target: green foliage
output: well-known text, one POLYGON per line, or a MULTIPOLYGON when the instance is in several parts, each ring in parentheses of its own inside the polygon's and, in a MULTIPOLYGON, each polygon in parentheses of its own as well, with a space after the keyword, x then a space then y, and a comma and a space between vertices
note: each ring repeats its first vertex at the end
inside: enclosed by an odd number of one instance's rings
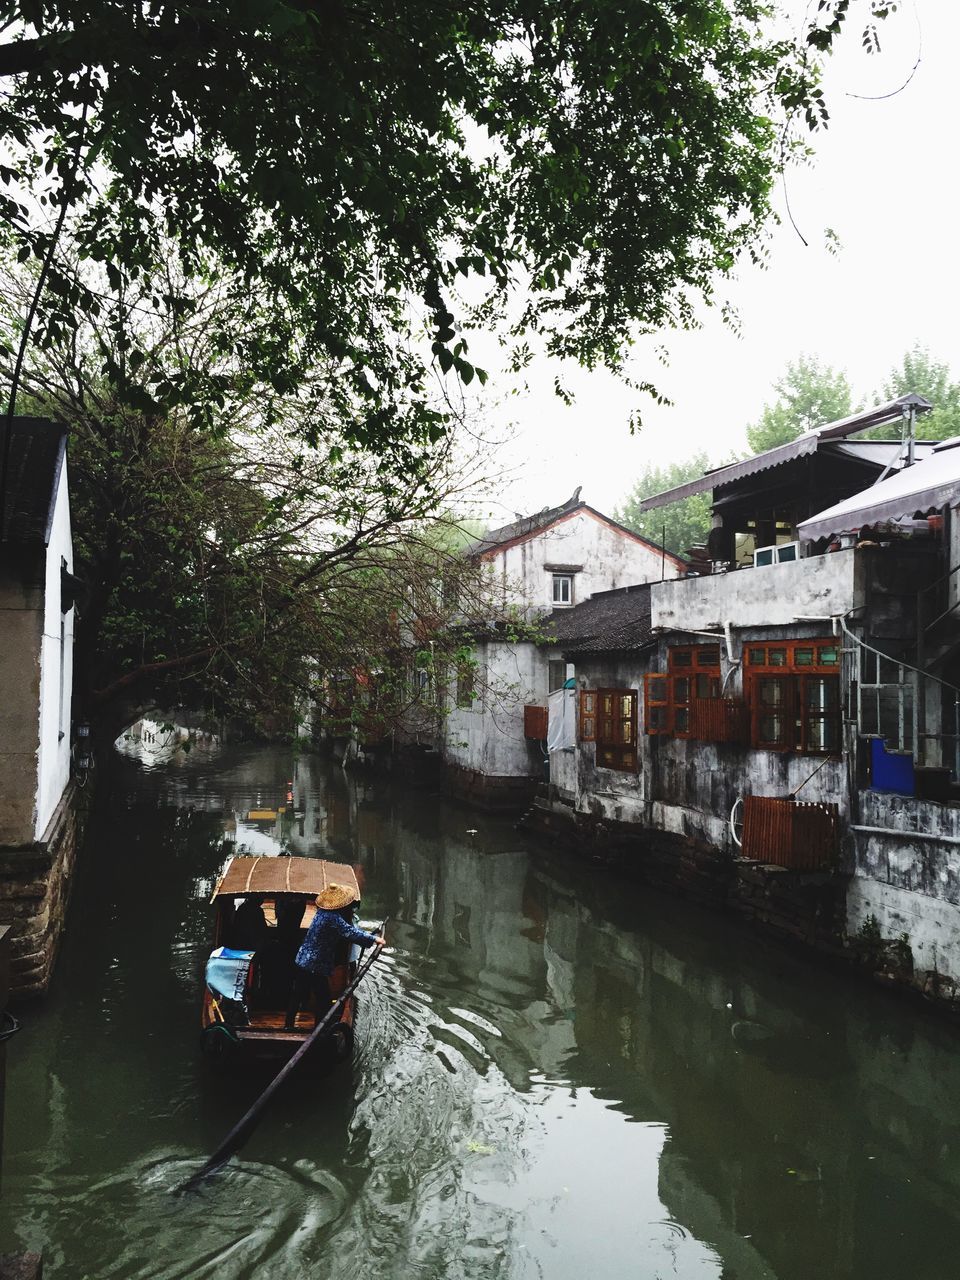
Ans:
POLYGON ((714 465, 706 453, 699 453, 682 462, 660 467, 647 466, 615 514, 615 518, 621 523, 658 545, 663 544, 667 550, 682 556, 693 546, 704 543, 711 527, 712 494, 708 492, 697 494, 664 507, 645 512, 639 510, 640 500, 691 480, 698 479, 714 465))
MULTIPOLYGON (((960 382, 954 381, 947 363, 934 359, 928 349, 916 345, 905 353, 900 363, 890 371, 889 375, 876 394, 877 402, 885 402, 913 392, 923 396, 935 406, 931 412, 918 417, 916 429, 918 439, 941 440, 960 434, 960 382)), ((876 433, 886 438, 899 438, 900 426, 892 424, 876 433)))
POLYGON ((850 415, 853 411, 851 390, 845 373, 823 364, 816 357, 802 356, 787 365, 785 372, 773 386, 778 398, 773 403, 765 405, 758 421, 746 428, 747 439, 753 453, 759 453, 789 441, 809 430, 850 415))
POLYGON ((856 936, 857 940, 866 946, 873 948, 879 947, 883 940, 879 922, 875 914, 871 913, 866 918, 858 929, 856 936))
MULTIPOLYGON (((109 323, 94 318, 30 355, 25 371, 26 404, 67 424, 76 571, 90 589, 77 623, 74 690, 76 715, 92 721, 105 742, 145 711, 187 709, 236 716, 268 733, 288 729, 322 669, 373 670, 396 643, 396 618, 405 610, 422 610, 434 626, 442 570, 462 533, 453 517, 437 518, 453 475, 451 441, 422 452, 420 483, 410 485, 402 459, 352 449, 345 434, 328 431, 326 453, 304 449, 302 424, 319 406, 309 387, 295 400, 282 401, 283 428, 263 418, 261 384, 225 359, 215 336, 227 323, 242 323, 235 300, 211 283, 188 325, 176 325, 166 303, 154 310, 137 291, 111 297, 109 323), (223 404, 211 431, 198 429, 186 410, 144 409, 130 388, 142 390, 187 364, 196 378, 217 379, 223 404), (144 353, 133 378, 116 372, 133 348, 144 353)), ((13 335, 32 279, 23 267, 5 276, 0 297, 0 337, 13 335)), ((75 264, 61 263, 61 271, 85 278, 75 264)), ((10 374, 9 356, 0 358, 0 373, 10 374)))
MULTIPOLYGON (((321 369, 317 414, 299 424, 309 444, 324 441, 331 427, 353 448, 385 452, 409 468, 450 425, 428 394, 432 368, 464 385, 487 380, 468 355, 467 327, 494 328, 511 344, 535 333, 555 355, 620 371, 633 334, 695 323, 696 309, 744 253, 758 255, 772 184, 785 158, 783 115, 823 119, 816 63, 790 43, 770 37, 758 0, 681 0, 620 4, 605 0, 437 4, 300 6, 277 0, 195 6, 179 0, 130 5, 124 0, 14 0, 7 11, 0 53, 0 133, 4 141, 0 218, 11 255, 36 261, 50 246, 50 221, 33 215, 70 201, 69 232, 80 256, 101 268, 110 294, 134 286, 188 318, 198 307, 195 292, 171 290, 167 267, 191 282, 224 279, 246 322, 219 325, 213 339, 269 391, 263 410, 321 369)), ((141 353, 129 351, 107 373, 142 412, 188 411, 193 421, 212 426, 223 404, 217 376, 198 377, 188 362, 153 382, 133 377, 141 353)), ((40 308, 38 340, 59 342, 81 315, 108 318, 98 288, 53 268, 40 308)))

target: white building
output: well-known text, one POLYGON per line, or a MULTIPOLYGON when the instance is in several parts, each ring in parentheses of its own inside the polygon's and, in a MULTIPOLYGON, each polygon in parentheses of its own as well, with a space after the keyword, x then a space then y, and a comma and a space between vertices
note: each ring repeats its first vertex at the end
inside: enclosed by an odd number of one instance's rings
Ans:
POLYGON ((544 776, 547 693, 562 686, 568 673, 558 644, 551 643, 553 621, 598 593, 631 585, 677 577, 687 569, 685 562, 581 501, 579 488, 567 502, 490 531, 466 550, 498 600, 496 614, 473 643, 473 667, 452 684, 443 724, 443 751, 454 788, 494 807, 514 807, 529 796, 533 784, 544 776))
POLYGON ((75 835, 71 798, 71 711, 74 621, 74 585, 65 428, 43 419, 15 418, 9 443, 5 471, 0 480, 3 508, 0 533, 0 773, 0 922, 14 925, 11 953, 14 991, 30 991, 45 988, 51 972, 66 901, 66 888, 74 855, 75 835))

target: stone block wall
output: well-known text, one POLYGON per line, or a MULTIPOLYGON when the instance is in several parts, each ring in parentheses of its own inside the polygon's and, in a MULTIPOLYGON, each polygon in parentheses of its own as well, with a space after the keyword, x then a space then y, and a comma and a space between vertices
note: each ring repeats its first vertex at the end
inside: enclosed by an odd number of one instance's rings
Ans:
POLYGON ((11 926, 10 950, 11 994, 19 998, 41 994, 46 990, 53 972, 67 908, 79 839, 79 828, 75 789, 70 787, 56 811, 43 841, 16 847, 0 845, 0 923, 11 926))

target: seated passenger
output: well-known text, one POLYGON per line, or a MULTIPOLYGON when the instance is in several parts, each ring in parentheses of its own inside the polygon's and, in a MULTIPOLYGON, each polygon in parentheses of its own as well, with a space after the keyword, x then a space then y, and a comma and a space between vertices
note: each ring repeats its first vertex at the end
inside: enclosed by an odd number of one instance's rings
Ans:
POLYGON ((303 897, 284 894, 277 897, 275 905, 276 928, 270 930, 270 937, 258 955, 259 990, 262 1003, 269 1007, 282 1006, 286 1004, 294 977, 294 959, 302 940, 301 923, 307 899, 303 897))
POLYGON ((226 925, 224 944, 232 949, 247 950, 257 950, 264 945, 269 934, 269 930, 262 907, 262 898, 253 896, 244 898, 226 925))

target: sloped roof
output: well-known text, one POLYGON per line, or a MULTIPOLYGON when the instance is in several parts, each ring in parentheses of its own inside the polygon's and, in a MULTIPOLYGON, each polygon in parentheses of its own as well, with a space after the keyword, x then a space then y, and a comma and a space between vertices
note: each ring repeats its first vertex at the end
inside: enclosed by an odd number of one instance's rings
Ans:
POLYGON ((353 867, 323 859, 280 855, 276 856, 237 856, 232 859, 214 889, 211 900, 223 895, 241 896, 249 893, 264 894, 287 893, 318 895, 330 884, 344 885, 354 890, 359 901, 360 892, 353 867))
POLYGON ((797 533, 801 539, 816 540, 836 534, 855 531, 873 524, 960 503, 960 449, 956 440, 944 442, 925 458, 799 524, 797 533))
POLYGON ((492 554, 533 537, 559 521, 567 519, 581 511, 631 540, 641 544, 664 558, 681 571, 685 571, 689 566, 684 559, 669 551, 664 550, 660 545, 618 522, 579 499, 582 488, 578 487, 570 499, 556 507, 544 509, 530 516, 519 517, 514 522, 489 531, 465 548, 464 555, 470 559, 492 554))
POLYGON ((570 513, 587 505, 579 500, 582 486, 577 488, 571 497, 565 502, 553 508, 544 508, 540 511, 529 516, 519 517, 514 521, 498 528, 486 531, 482 536, 467 547, 464 554, 468 556, 478 556, 517 539, 522 539, 547 527, 559 517, 570 513))
MULTIPOLYGON (((66 446, 66 428, 50 420, 30 417, 15 417, 12 424, 6 470, 0 481, 3 485, 3 517, 0 540, 22 544, 48 544, 55 502, 66 446)), ((0 465, 6 444, 4 428, 0 422, 0 465)))
POLYGON ((904 409, 912 408, 919 413, 930 411, 933 406, 923 397, 912 393, 849 417, 816 428, 797 437, 793 440, 751 457, 710 471, 701 477, 644 499, 639 505, 641 512, 663 506, 695 494, 712 490, 749 476, 817 452, 821 447, 838 441, 852 434, 902 419, 904 409))
POLYGON ((641 648, 652 641, 651 625, 650 582, 596 593, 582 603, 571 608, 554 610, 543 622, 544 632, 566 653, 614 652, 641 648))

